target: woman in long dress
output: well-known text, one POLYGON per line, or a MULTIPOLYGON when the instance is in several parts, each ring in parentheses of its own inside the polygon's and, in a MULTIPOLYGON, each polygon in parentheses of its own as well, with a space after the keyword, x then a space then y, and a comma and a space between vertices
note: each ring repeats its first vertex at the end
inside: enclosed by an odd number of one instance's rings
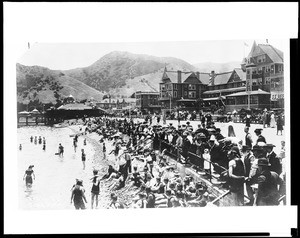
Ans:
POLYGON ((273 112, 270 117, 270 126, 271 128, 275 128, 276 125, 275 116, 273 112))
POLYGON ((219 141, 219 142, 223 142, 230 141, 231 143, 232 144, 238 146, 240 149, 242 145, 242 141, 241 139, 236 137, 233 126, 231 125, 229 125, 228 128, 228 137, 225 138, 219 141))

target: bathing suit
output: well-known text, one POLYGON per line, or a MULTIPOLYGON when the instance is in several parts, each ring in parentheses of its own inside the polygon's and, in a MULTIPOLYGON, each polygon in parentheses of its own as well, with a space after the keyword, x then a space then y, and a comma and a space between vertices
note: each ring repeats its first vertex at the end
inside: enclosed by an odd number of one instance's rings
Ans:
POLYGON ((26 175, 26 179, 25 177, 26 184, 32 184, 33 183, 32 176, 33 170, 27 170, 25 171, 26 175))
POLYGON ((82 153, 82 161, 85 161, 86 159, 86 157, 85 153, 82 153))
MULTIPOLYGON (((94 183, 93 184, 91 191, 93 194, 98 195, 99 195, 100 189, 100 182, 99 180, 96 186, 94 183)), ((94 181, 93 182, 96 180, 97 177, 94 177, 94 181)))

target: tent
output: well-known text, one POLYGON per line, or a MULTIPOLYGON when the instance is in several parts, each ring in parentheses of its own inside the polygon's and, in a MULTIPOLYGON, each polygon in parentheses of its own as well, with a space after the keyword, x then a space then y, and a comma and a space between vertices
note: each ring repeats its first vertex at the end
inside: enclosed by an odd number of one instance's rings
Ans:
POLYGON ((34 109, 30 112, 33 114, 39 114, 40 112, 36 109, 34 109))

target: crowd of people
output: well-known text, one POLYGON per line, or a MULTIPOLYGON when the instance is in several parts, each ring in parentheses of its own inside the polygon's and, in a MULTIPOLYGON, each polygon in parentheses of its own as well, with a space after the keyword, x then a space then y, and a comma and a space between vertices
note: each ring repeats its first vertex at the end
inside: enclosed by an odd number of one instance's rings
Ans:
MULTIPOLYGON (((284 144, 283 140, 280 156, 273 151, 274 145, 269 143, 262 133, 263 129, 257 129, 253 131, 257 137, 257 141, 253 140, 248 126, 244 128, 245 138, 241 139, 236 137, 233 126, 228 125, 228 135, 222 135, 220 128, 216 128, 214 123, 211 119, 207 119, 194 128, 189 121, 181 124, 176 128, 171 124, 161 124, 160 118, 154 116, 140 122, 129 119, 121 119, 104 117, 90 118, 83 121, 86 126, 85 133, 97 132, 100 137, 99 142, 103 151, 103 158, 109 162, 106 174, 99 179, 98 172, 94 171, 92 195, 92 208, 95 201, 97 208, 100 181, 106 184, 111 192, 111 201, 110 208, 122 208, 126 207, 139 208, 166 207, 203 206, 214 203, 215 196, 208 189, 206 183, 197 181, 190 175, 181 176, 175 163, 179 163, 186 166, 191 165, 196 171, 201 172, 204 178, 215 178, 221 183, 223 188, 229 190, 232 197, 232 205, 236 206, 245 205, 279 205, 280 200, 284 201, 285 189, 284 144), (132 188, 136 188, 136 194, 129 205, 119 200, 118 195, 132 188), (106 144, 110 145, 113 149, 106 155, 106 144)), ((75 204, 76 194, 84 194, 82 187, 82 181, 78 180, 78 192, 71 191, 75 207, 81 207, 85 197, 81 195, 80 206, 75 204)))

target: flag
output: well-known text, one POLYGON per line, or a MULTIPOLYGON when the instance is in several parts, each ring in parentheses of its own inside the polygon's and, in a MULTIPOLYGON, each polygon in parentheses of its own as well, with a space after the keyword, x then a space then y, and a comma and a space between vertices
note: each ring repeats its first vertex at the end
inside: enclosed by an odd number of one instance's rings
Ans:
POLYGON ((244 46, 248 46, 246 47, 250 46, 248 44, 244 42, 244 46))
POLYGON ((28 49, 30 49, 30 43, 28 41, 28 49))

